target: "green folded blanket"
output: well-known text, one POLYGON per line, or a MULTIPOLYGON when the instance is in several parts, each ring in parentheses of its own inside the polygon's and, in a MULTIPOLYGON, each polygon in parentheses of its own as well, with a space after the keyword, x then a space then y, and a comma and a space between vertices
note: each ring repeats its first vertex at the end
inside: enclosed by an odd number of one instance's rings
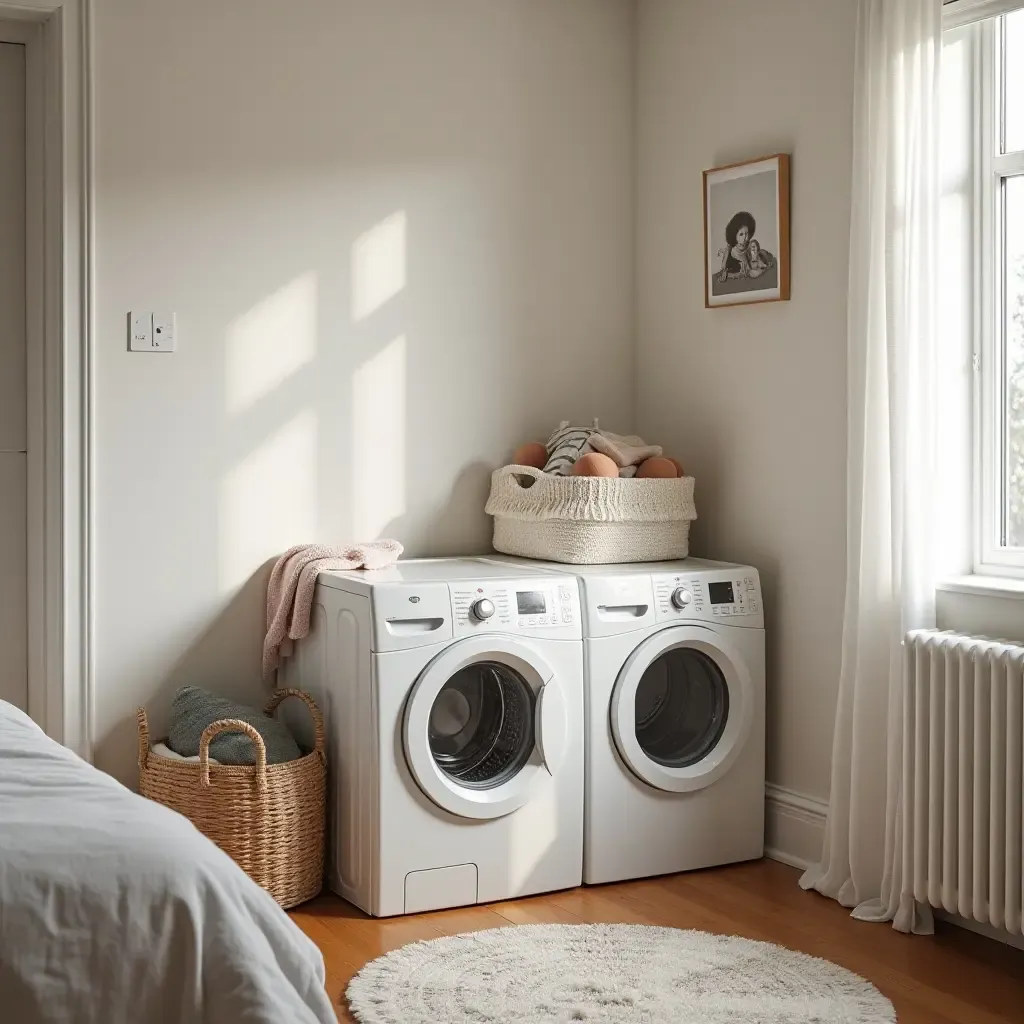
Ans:
MULTIPOLYGON (((179 689, 172 702, 170 727, 167 742, 169 748, 184 757, 198 756, 200 739, 204 730, 214 722, 224 719, 240 719, 255 728, 263 739, 266 748, 267 762, 271 764, 282 763, 300 758, 302 753, 293 737, 283 723, 250 706, 241 705, 197 687, 187 686, 179 689)), ((256 751, 252 740, 246 734, 226 732, 215 737, 210 745, 210 756, 223 765, 250 765, 256 763, 256 751)))

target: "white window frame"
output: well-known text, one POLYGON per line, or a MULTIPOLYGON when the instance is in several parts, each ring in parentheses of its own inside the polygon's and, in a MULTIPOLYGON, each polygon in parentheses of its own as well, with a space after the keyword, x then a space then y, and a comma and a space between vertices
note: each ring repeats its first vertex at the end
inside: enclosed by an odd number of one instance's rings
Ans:
POLYGON ((1001 22, 998 16, 1024 6, 1024 0, 972 3, 961 0, 944 10, 944 29, 956 29, 977 20, 973 36, 975 45, 973 94, 975 143, 973 205, 974 243, 974 275, 973 286, 974 334, 972 350, 975 373, 973 412, 973 570, 977 575, 1024 577, 1024 547, 1009 548, 1002 545, 1005 469, 1004 288, 1001 229, 1003 183, 1006 178, 1024 174, 1024 150, 1000 156, 1001 99, 999 92, 1002 51, 1000 43, 1001 22))

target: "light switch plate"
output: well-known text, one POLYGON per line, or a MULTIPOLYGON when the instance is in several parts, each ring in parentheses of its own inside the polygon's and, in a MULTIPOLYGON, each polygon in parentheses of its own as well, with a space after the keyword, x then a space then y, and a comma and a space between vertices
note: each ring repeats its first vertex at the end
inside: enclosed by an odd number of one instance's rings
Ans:
POLYGON ((128 313, 129 351, 142 352, 148 352, 153 351, 153 314, 149 312, 133 312, 128 313))
POLYGON ((153 313, 153 328, 152 351, 160 351, 173 352, 176 348, 176 313, 153 313))

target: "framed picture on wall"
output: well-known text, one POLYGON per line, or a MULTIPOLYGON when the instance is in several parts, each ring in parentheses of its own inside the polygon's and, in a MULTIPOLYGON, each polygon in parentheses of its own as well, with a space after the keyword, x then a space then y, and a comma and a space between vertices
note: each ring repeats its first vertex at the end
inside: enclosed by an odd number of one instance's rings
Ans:
POLYGON ((740 304, 786 300, 790 299, 790 157, 784 153, 704 171, 705 304, 708 308, 740 304))

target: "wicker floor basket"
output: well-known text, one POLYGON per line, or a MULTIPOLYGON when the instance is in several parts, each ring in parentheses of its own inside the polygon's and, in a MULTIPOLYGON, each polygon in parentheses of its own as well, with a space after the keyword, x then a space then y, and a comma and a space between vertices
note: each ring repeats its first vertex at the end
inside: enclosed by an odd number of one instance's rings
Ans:
POLYGON ((298 689, 277 690, 264 709, 271 715, 286 698, 295 696, 307 703, 315 724, 315 750, 297 760, 268 766, 263 740, 254 728, 241 720, 220 720, 205 728, 200 741, 199 763, 163 757, 152 752, 145 708, 138 708, 140 794, 186 815, 198 829, 235 860, 251 878, 268 891, 281 906, 288 909, 313 897, 321 890, 324 865, 326 760, 323 716, 311 697, 298 689), (256 746, 257 763, 254 767, 209 764, 209 744, 217 734, 234 731, 246 733, 256 746))

